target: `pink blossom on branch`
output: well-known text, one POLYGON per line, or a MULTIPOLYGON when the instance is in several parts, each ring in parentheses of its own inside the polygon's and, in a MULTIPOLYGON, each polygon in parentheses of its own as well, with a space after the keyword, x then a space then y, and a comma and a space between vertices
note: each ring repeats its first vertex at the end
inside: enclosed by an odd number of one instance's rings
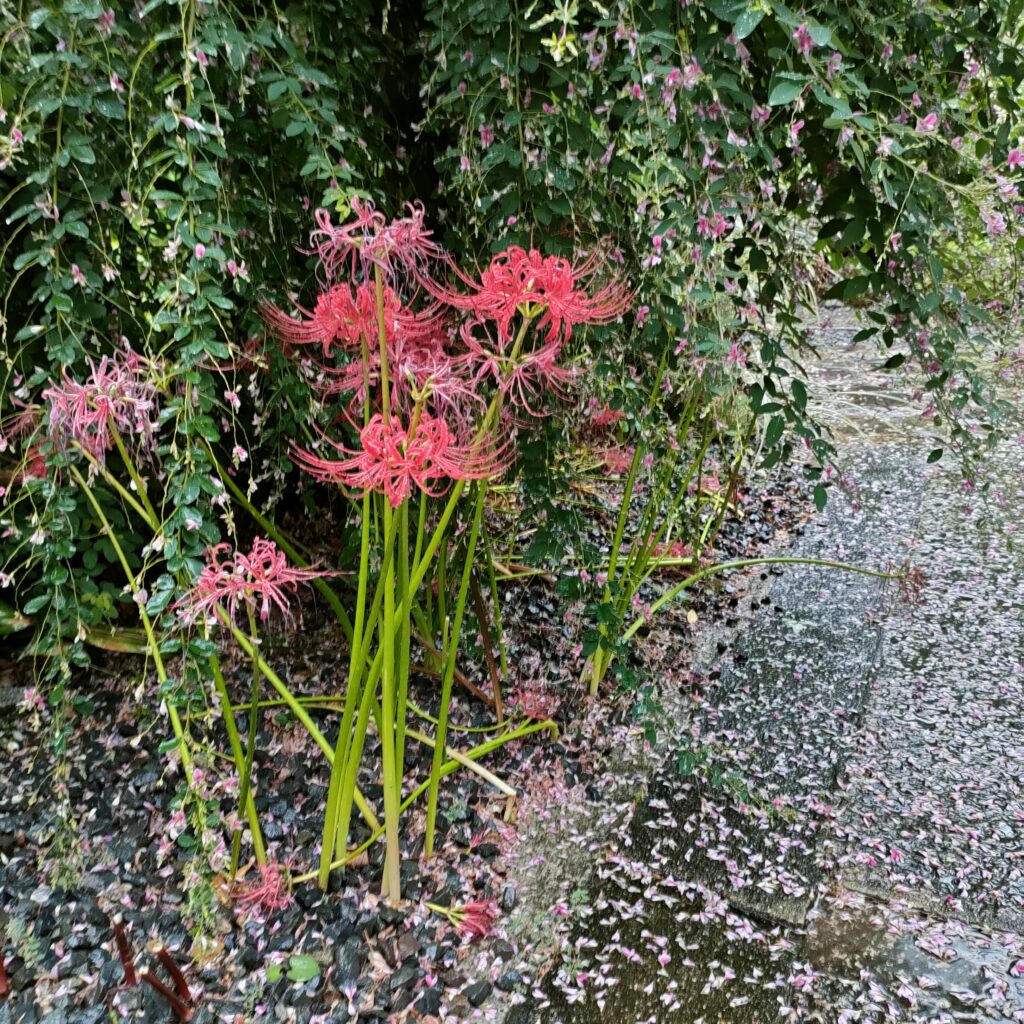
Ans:
POLYGON ((362 450, 353 450, 329 439, 324 438, 344 458, 326 459, 299 448, 293 448, 292 456, 295 462, 316 478, 364 492, 373 491, 385 494, 392 507, 397 507, 411 495, 414 488, 433 496, 441 495, 451 481, 489 478, 504 471, 507 452, 487 447, 484 443, 460 445, 443 420, 426 413, 421 414, 414 430, 405 426, 394 416, 386 418, 378 412, 360 432, 362 450))

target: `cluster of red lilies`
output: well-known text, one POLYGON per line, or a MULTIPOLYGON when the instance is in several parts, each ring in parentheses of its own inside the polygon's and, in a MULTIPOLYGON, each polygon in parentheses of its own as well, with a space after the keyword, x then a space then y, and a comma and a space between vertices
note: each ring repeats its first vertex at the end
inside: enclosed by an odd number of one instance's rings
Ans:
POLYGON ((447 481, 485 478, 499 473, 511 453, 507 444, 495 442, 495 433, 504 424, 543 414, 546 395, 563 395, 574 373, 562 357, 575 325, 609 323, 627 311, 630 291, 617 279, 590 291, 587 286, 601 264, 596 255, 575 265, 566 259, 512 246, 495 256, 477 278, 464 274, 424 227, 422 207, 410 206, 406 217, 388 221, 369 204, 354 200, 352 222, 334 226, 327 211, 318 211, 311 251, 318 254, 324 285, 312 308, 293 318, 272 304, 265 308, 266 321, 288 352, 308 346, 317 352, 308 359, 313 383, 324 396, 348 395, 347 413, 353 422, 363 421, 358 450, 328 439, 338 458, 298 449, 294 459, 319 479, 385 493, 395 508, 415 490, 438 494, 447 481), (494 393, 501 395, 501 417, 488 418, 487 410, 494 393))

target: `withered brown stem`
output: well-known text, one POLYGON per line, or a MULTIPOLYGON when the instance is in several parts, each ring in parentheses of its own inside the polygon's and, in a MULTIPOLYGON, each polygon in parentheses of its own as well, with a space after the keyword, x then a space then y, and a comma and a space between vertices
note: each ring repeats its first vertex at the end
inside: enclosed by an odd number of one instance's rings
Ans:
POLYGON ((165 946, 161 945, 156 951, 156 955, 171 977, 178 995, 187 1003, 191 1003, 192 995, 186 979, 180 967, 165 946))
POLYGON ((125 984, 130 987, 134 987, 139 983, 135 970, 130 946, 126 934, 123 920, 118 916, 113 923, 113 931, 118 952, 124 970, 125 984))
POLYGON ((192 1009, 184 1003, 182 999, 149 971, 145 970, 141 975, 142 979, 152 986, 170 1005, 176 1017, 183 1022, 191 1021, 192 1009))

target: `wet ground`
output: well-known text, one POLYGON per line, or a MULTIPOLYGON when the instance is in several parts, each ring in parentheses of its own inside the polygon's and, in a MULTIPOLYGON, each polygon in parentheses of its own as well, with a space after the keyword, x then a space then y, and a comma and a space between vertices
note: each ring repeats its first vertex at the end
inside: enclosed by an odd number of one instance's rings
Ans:
POLYGON ((1019 511, 1024 492, 1024 434, 1005 443, 992 459, 990 492, 964 487, 956 466, 925 461, 936 443, 900 381, 879 384, 866 348, 850 344, 860 326, 846 310, 837 310, 819 333, 824 357, 817 370, 820 410, 840 437, 849 493, 832 488, 829 506, 790 552, 884 568, 911 559, 928 577, 918 605, 907 606, 896 587, 837 571, 795 568, 764 573, 759 612, 739 639, 704 671, 688 710, 696 755, 670 756, 622 837, 609 845, 595 876, 580 881, 557 911, 571 919, 560 962, 509 1015, 511 1024, 660 1024, 756 1024, 773 1021, 878 1022, 1024 1021, 1024 562, 1019 511))

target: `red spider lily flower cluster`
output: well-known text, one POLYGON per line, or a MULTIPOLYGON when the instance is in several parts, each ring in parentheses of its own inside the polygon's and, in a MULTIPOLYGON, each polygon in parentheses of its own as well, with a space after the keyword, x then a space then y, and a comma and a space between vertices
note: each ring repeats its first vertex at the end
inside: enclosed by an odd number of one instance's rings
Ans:
POLYGON ((98 366, 90 362, 91 373, 84 383, 78 383, 65 373, 62 386, 51 386, 42 395, 50 404, 49 421, 51 434, 57 438, 74 441, 101 462, 114 443, 112 429, 149 439, 153 434, 156 390, 147 377, 147 368, 143 359, 129 348, 119 358, 103 357, 98 366))
POLYGON ((365 280, 369 280, 373 267, 379 267, 389 281, 393 281, 401 269, 417 276, 433 263, 447 260, 443 249, 432 239, 432 233, 424 227, 424 210, 422 204, 407 204, 408 216, 389 221, 369 202, 356 199, 351 202, 353 218, 343 225, 333 225, 329 212, 323 209, 317 210, 315 216, 317 227, 311 235, 311 251, 317 255, 327 280, 336 280, 346 266, 353 279, 360 270, 365 280))
POLYGON ((513 333, 512 321, 526 309, 541 315, 536 327, 538 331, 546 331, 547 341, 568 341, 574 325, 611 323, 625 313, 633 299, 631 293, 621 281, 613 280, 591 293, 582 287, 598 270, 601 262, 596 254, 576 265, 561 257, 541 255, 537 250, 527 251, 518 246, 512 246, 494 257, 477 282, 459 271, 458 276, 469 289, 468 295, 444 287, 435 289, 436 298, 460 309, 471 312, 476 319, 495 322, 501 339, 510 340, 513 333))
POLYGON ((491 449, 482 444, 460 445, 442 419, 423 413, 414 426, 404 427, 396 416, 375 415, 360 433, 361 450, 352 450, 326 438, 329 444, 345 457, 341 459, 326 459, 299 448, 292 450, 295 461, 318 479, 365 492, 374 491, 383 493, 394 508, 411 496, 414 488, 433 496, 441 495, 451 481, 489 478, 501 472, 504 467, 504 452, 491 449))
MULTIPOLYGON (((319 295, 312 311, 298 308, 304 319, 292 318, 270 303, 264 307, 264 319, 285 345, 319 345, 326 359, 338 351, 358 355, 362 339, 371 350, 378 345, 378 313, 374 285, 365 283, 354 285, 343 283, 333 285, 319 295)), ((394 289, 384 288, 384 319, 389 344, 397 338, 431 333, 437 326, 429 317, 420 316, 404 308, 394 289)))
POLYGON ((389 221, 368 202, 354 200, 350 221, 336 226, 327 211, 318 210, 308 252, 318 255, 325 286, 312 308, 293 316, 268 303, 263 317, 287 350, 305 345, 319 349, 310 376, 322 396, 350 396, 344 412, 354 425, 369 406, 370 420, 361 433, 362 451, 329 441, 343 458, 323 458, 309 451, 295 451, 296 462, 320 479, 358 489, 382 491, 395 506, 417 489, 435 495, 451 480, 484 478, 500 471, 503 460, 485 445, 457 441, 469 437, 495 391, 502 396, 502 412, 514 419, 520 411, 539 417, 549 396, 563 397, 576 374, 562 362, 564 347, 578 324, 607 324, 624 314, 632 297, 619 280, 592 288, 602 261, 595 255, 579 263, 514 246, 495 256, 477 280, 460 272, 424 226, 423 207, 410 205, 407 216, 389 221), (382 407, 384 362, 388 370, 390 407, 382 407), (383 324, 378 324, 378 275, 383 276, 383 324))
POLYGON ((256 537, 249 553, 232 553, 229 544, 219 544, 209 550, 207 565, 202 569, 191 591, 176 603, 175 607, 186 622, 193 622, 198 617, 212 615, 218 605, 223 605, 234 622, 239 608, 245 606, 258 611, 261 620, 266 621, 273 606, 279 609, 287 619, 293 618, 290 603, 300 583, 330 574, 324 571, 290 566, 283 552, 271 541, 256 537))
POLYGON ((429 909, 443 916, 461 933, 473 941, 488 935, 493 931, 495 922, 498 916, 498 910, 494 901, 481 901, 468 902, 460 907, 446 907, 431 903, 425 904, 429 909))
POLYGON ((255 911, 268 912, 285 908, 291 903, 291 894, 285 876, 275 861, 259 865, 259 876, 235 888, 234 895, 239 905, 244 911, 251 912, 255 911))

